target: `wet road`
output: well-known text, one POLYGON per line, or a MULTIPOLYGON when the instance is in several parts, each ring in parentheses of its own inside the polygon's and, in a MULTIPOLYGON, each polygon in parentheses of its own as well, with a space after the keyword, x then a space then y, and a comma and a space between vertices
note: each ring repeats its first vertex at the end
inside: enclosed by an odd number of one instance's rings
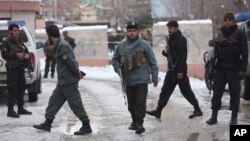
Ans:
MULTIPOLYGON (((222 109, 219 113, 218 120, 218 124, 210 126, 205 123, 210 116, 211 112, 210 107, 210 102, 211 96, 208 95, 206 89, 202 90, 194 90, 195 93, 200 92, 196 95, 200 102, 201 107, 204 113, 204 116, 193 119, 188 119, 189 114, 192 112, 193 108, 188 102, 183 101, 183 97, 177 89, 172 96, 168 104, 164 109, 162 113, 162 120, 159 121, 154 118, 147 115, 145 119, 144 124, 146 131, 144 134, 140 135, 135 134, 134 131, 128 130, 131 120, 130 115, 124 103, 124 99, 120 89, 120 83, 116 81, 94 80, 86 79, 79 82, 79 87, 85 108, 90 118, 93 130, 92 134, 84 136, 74 136, 73 132, 79 129, 81 125, 80 121, 74 115, 66 103, 60 111, 59 111, 53 124, 51 133, 38 131, 32 128, 32 125, 40 123, 44 120, 44 111, 47 105, 49 97, 53 90, 44 88, 48 87, 54 87, 57 81, 53 80, 43 80, 43 93, 39 97, 39 101, 35 103, 27 103, 28 108, 33 112, 32 116, 23 116, 19 119, 6 118, 6 107, 1 102, 0 110, 1 130, 0 128, 1 141, 15 141, 13 140, 40 141, 48 140, 55 141, 80 141, 84 140, 89 141, 167 141, 229 141, 229 127, 228 123, 230 119, 231 112, 228 110, 229 96, 225 94, 222 106, 223 105, 222 109)), ((154 109, 157 104, 158 94, 160 91, 160 87, 154 88, 149 84, 149 93, 147 101, 147 109, 154 109)), ((242 101, 241 106, 241 110, 239 116, 239 124, 250 124, 250 113, 248 112, 250 107, 250 102, 242 101)))

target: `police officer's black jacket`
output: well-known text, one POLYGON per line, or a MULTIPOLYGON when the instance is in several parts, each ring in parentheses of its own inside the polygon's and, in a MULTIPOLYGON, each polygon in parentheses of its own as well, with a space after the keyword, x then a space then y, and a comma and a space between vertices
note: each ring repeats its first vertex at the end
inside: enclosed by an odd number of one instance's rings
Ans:
POLYGON ((244 32, 238 29, 237 25, 235 25, 228 28, 224 27, 224 26, 219 29, 217 40, 219 43, 219 44, 215 50, 217 54, 218 59, 216 63, 216 68, 221 69, 239 69, 243 71, 246 71, 248 62, 248 53, 247 38, 244 32), (230 39, 231 41, 231 43, 223 43, 223 41, 227 40, 230 39))
POLYGON ((20 46, 22 47, 16 47, 18 46, 16 42, 12 39, 14 38, 9 37, 8 38, 3 41, 2 41, 1 45, 0 49, 1 47, 1 52, 2 58, 6 60, 6 67, 7 69, 22 68, 22 69, 26 67, 27 67, 27 65, 25 61, 26 60, 21 61, 18 59, 17 54, 18 53, 28 53, 28 49, 23 45, 20 46))
POLYGON ((162 54, 168 58, 168 67, 169 69, 173 69, 173 65, 175 67, 174 70, 175 72, 180 73, 187 73, 187 62, 186 64, 187 56, 187 41, 185 37, 182 34, 180 30, 176 30, 178 31, 174 33, 170 35, 169 34, 169 39, 167 43, 169 48, 168 49, 168 53, 166 54, 162 54))

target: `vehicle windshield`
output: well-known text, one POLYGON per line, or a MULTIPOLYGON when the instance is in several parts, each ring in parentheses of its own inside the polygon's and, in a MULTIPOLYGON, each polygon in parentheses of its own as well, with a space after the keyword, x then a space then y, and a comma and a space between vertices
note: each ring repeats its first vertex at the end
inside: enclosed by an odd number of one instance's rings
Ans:
MULTIPOLYGON (((9 33, 8 34, 8 30, 1 30, 0 28, 0 42, 2 42, 4 38, 6 38, 7 37, 9 33)), ((23 42, 27 42, 28 40, 28 39, 24 31, 22 30, 21 29, 19 33, 20 35, 20 36, 23 41, 23 42)))

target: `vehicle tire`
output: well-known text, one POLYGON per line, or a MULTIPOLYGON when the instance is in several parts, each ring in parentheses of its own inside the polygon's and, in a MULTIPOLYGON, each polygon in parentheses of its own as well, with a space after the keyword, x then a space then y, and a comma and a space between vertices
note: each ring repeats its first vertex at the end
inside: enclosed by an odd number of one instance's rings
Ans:
POLYGON ((41 93, 41 83, 42 85, 41 80, 41 72, 39 75, 38 81, 37 79, 32 85, 31 83, 30 87, 29 85, 27 90, 28 92, 28 101, 31 102, 36 102, 38 99, 38 93, 41 93))
POLYGON ((36 102, 38 99, 38 93, 32 92, 28 92, 28 101, 31 102, 36 102))

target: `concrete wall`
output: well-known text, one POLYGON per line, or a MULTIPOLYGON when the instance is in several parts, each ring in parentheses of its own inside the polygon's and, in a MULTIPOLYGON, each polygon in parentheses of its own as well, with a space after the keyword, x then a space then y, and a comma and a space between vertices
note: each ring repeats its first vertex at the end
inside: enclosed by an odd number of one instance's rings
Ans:
MULTIPOLYGON (((203 53, 208 50, 208 42, 213 36, 212 24, 211 20, 198 20, 196 21, 179 21, 179 27, 183 34, 187 39, 188 47, 188 57, 187 61, 188 67, 188 75, 194 77, 196 77, 202 79, 204 78, 204 68, 203 53)), ((166 71, 167 69, 167 61, 165 57, 161 54, 162 51, 166 46, 165 36, 169 34, 168 33, 166 25, 167 22, 160 22, 153 25, 153 49, 155 53, 159 67, 161 71, 166 71)))
MULTIPOLYGON (((105 66, 109 64, 107 40, 107 26, 87 26, 83 27, 69 27, 63 28, 61 32, 64 31, 68 31, 69 36, 74 38, 76 43, 76 46, 74 50, 75 55, 79 65, 88 66, 105 66)), ((36 40, 38 41, 42 41, 44 42, 47 38, 47 34, 46 36, 45 30, 37 30, 36 33, 36 40)))

